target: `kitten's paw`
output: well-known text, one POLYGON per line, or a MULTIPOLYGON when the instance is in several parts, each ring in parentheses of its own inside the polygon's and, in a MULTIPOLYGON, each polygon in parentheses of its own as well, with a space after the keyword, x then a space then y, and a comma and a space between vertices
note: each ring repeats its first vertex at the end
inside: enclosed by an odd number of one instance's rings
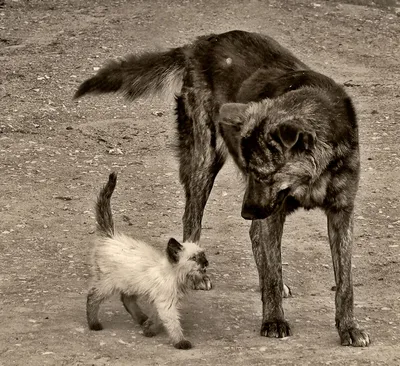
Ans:
POLYGON ((89 324, 89 329, 94 331, 98 331, 103 330, 103 325, 102 327, 101 323, 100 323, 96 322, 98 323, 89 324))
POLYGON ((149 319, 148 319, 143 323, 142 328, 143 326, 143 335, 146 337, 153 337, 157 334, 153 322, 149 319))
POLYGON ((137 316, 137 320, 139 324, 140 325, 142 326, 148 319, 149 318, 145 315, 142 316, 138 317, 137 316))
POLYGON ((184 350, 191 349, 192 347, 192 345, 190 341, 186 340, 182 340, 175 344, 174 345, 175 348, 184 350))
POLYGON ((144 328, 143 330, 143 334, 145 337, 149 337, 150 338, 156 336, 156 333, 153 329, 149 328, 144 328))
POLYGON ((365 331, 356 327, 352 327, 344 330, 339 330, 339 334, 342 346, 365 347, 369 346, 371 342, 371 339, 368 333, 365 331))
POLYGON ((204 275, 200 276, 196 276, 192 281, 192 288, 195 290, 203 290, 208 291, 212 289, 212 283, 208 275, 204 275))
POLYGON ((292 297, 292 293, 290 287, 284 284, 283 287, 282 296, 283 298, 287 298, 292 297))
POLYGON ((292 334, 289 324, 284 320, 275 320, 271 321, 264 321, 261 327, 260 335, 262 336, 276 338, 281 338, 289 336, 293 335, 292 334))

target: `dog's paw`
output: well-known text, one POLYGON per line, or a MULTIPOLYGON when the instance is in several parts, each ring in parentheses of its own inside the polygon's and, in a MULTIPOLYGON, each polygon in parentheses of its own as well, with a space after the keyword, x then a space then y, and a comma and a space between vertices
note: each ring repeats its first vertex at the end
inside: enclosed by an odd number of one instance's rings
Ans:
POLYGON ((276 320, 272 321, 266 321, 262 323, 260 334, 262 336, 274 338, 282 338, 287 337, 292 335, 292 333, 289 324, 284 320, 276 320))
POLYGON ((287 298, 292 297, 292 293, 290 287, 284 284, 283 287, 282 296, 283 298, 287 298))
POLYGON ((97 331, 103 330, 103 325, 102 327, 101 323, 97 323, 99 322, 91 324, 90 323, 89 328, 90 330, 97 331))
POLYGON ((175 346, 174 347, 178 349, 187 350, 192 348, 192 345, 190 341, 186 340, 182 340, 173 345, 175 346))
POLYGON ((369 346, 371 342, 371 339, 368 333, 365 331, 356 327, 351 327, 343 330, 339 330, 339 334, 342 346, 365 347, 369 346))
POLYGON ((201 276, 196 276, 196 277, 192 279, 192 288, 195 290, 203 290, 208 291, 212 289, 212 283, 208 275, 203 275, 201 276))

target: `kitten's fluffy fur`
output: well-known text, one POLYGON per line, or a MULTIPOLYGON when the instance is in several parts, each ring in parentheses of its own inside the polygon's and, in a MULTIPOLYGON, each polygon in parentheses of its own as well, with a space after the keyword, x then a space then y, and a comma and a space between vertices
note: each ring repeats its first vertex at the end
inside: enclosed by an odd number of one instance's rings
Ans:
POLYGON ((155 335, 158 319, 162 322, 176 348, 185 349, 191 348, 191 343, 184 338, 180 323, 179 304, 188 286, 188 281, 205 272, 208 262, 202 249, 196 243, 185 243, 181 244, 174 239, 170 238, 165 255, 150 245, 115 232, 111 209, 110 200, 116 184, 116 174, 112 173, 109 177, 109 181, 100 192, 96 205, 96 212, 97 226, 100 237, 96 242, 93 251, 92 276, 93 282, 87 297, 87 319, 90 330, 102 330, 98 317, 99 307, 102 301, 114 294, 119 293, 126 309, 143 327, 144 335, 149 336, 155 335), (153 304, 156 310, 153 315, 146 315, 136 302, 142 296, 149 304, 153 304))

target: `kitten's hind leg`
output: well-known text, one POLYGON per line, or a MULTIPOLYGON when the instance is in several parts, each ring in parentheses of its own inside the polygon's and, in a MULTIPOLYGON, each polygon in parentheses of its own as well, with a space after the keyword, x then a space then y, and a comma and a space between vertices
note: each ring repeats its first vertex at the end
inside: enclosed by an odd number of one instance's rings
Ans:
POLYGON ((92 287, 89 291, 88 296, 87 294, 86 312, 89 329, 97 331, 104 329, 99 321, 98 315, 100 304, 105 300, 107 296, 101 293, 96 287, 92 287))
POLYGON ((121 294, 121 300, 124 306, 127 311, 132 317, 135 321, 136 319, 140 325, 143 325, 146 321, 148 319, 147 315, 143 313, 143 312, 137 303, 137 296, 133 295, 129 295, 122 293, 121 294))

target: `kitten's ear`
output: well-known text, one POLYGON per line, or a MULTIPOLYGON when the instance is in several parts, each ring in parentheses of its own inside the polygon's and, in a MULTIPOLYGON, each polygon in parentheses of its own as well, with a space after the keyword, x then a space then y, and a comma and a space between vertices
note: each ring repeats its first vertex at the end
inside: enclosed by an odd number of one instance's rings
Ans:
POLYGON ((179 260, 179 252, 182 251, 183 247, 176 239, 172 238, 171 238, 168 243, 166 251, 167 253, 168 258, 171 263, 177 263, 179 260))

